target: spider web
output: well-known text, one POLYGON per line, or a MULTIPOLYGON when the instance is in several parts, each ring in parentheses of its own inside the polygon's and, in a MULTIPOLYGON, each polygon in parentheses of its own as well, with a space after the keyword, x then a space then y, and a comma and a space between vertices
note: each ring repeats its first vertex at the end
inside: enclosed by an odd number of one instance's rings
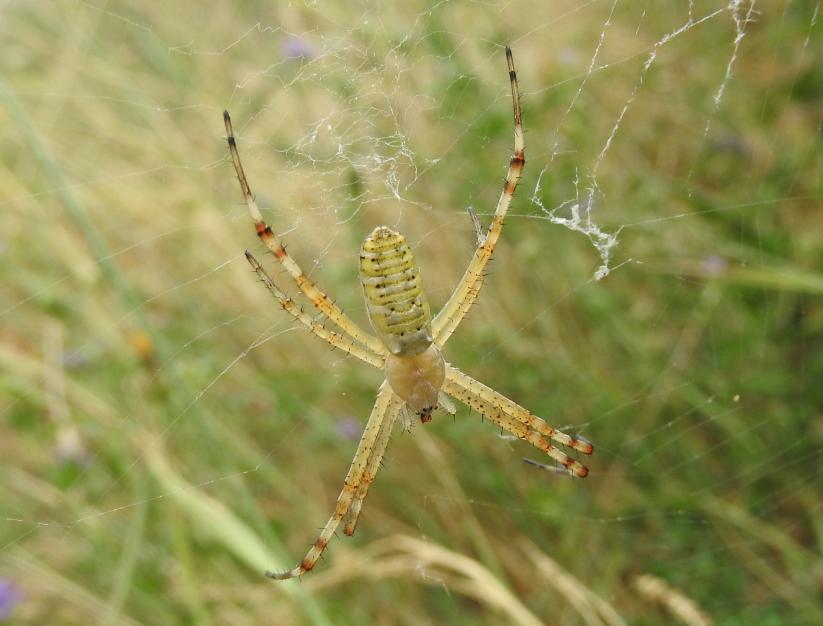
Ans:
POLYGON ((205 10, 188 1, 147 7, 68 0, 51 4, 9 3, 3 9, 1 206, 0 373, 0 623, 251 623, 804 624, 820 621, 820 462, 821 290, 819 234, 821 98, 819 3, 786 1, 582 2, 234 3, 205 10), (399 229, 412 242, 434 310, 446 301, 477 243, 471 212, 488 225, 512 149, 511 106, 503 46, 511 44, 520 82, 528 161, 481 296, 447 348, 446 359, 564 429, 596 444, 586 481, 570 480, 527 445, 504 436, 466 410, 395 435, 354 539, 338 538, 304 583, 272 587, 257 573, 294 565, 330 512, 382 376, 324 345, 284 316, 249 271, 242 250, 257 252, 281 286, 296 295, 284 272, 258 246, 227 157, 220 113, 231 110, 243 162, 259 204, 300 265, 364 326, 355 257, 362 237, 380 223, 399 229))

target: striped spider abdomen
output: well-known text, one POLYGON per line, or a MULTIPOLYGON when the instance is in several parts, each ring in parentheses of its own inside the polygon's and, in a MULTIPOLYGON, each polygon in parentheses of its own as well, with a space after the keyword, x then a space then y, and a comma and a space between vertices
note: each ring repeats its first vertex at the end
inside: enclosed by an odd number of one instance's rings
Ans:
POLYGON ((420 273, 410 248, 401 234, 385 226, 378 226, 362 243, 360 258, 360 280, 364 294, 369 318, 376 333, 391 354, 404 357, 417 355, 426 350, 433 341, 430 308, 422 287, 420 273))

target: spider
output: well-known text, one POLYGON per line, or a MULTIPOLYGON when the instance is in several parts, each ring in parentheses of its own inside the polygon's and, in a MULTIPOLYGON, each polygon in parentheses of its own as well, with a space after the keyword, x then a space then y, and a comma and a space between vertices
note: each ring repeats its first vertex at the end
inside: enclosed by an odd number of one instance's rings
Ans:
POLYGON ((360 255, 360 281, 365 298, 368 317, 377 336, 365 332, 313 283, 286 251, 285 246, 263 218, 252 193, 240 159, 229 112, 223 112, 229 150, 257 235, 294 281, 297 288, 338 330, 327 328, 276 286, 269 274, 250 252, 245 252, 246 259, 283 309, 302 325, 330 345, 386 372, 331 517, 301 562, 290 570, 279 572, 267 571, 265 576, 280 580, 299 577, 313 568, 342 522, 345 535, 353 535, 363 502, 379 468, 396 418, 405 410, 415 413, 424 423, 430 421, 434 410, 440 407, 455 412, 447 395, 461 402, 495 424, 546 453, 574 477, 586 477, 589 469, 550 443, 550 439, 587 455, 594 451, 591 442, 564 434, 510 399, 445 362, 441 350, 477 298, 483 283, 486 267, 501 234, 504 219, 524 167, 524 142, 518 86, 511 50, 505 49, 510 79, 514 118, 514 152, 492 222, 485 234, 478 229, 478 245, 464 275, 439 313, 433 319, 422 287, 420 273, 408 244, 401 234, 383 225, 375 228, 362 245, 360 255))

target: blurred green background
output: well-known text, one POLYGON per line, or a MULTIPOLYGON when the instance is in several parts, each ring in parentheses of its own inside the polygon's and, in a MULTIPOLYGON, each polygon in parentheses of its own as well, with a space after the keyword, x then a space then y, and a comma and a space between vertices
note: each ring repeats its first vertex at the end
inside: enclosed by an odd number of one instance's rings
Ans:
POLYGON ((15 624, 822 624, 823 271, 821 22, 818 2, 609 2, 199 3, 7 2, 0 9, 0 460, 0 619, 15 624), (366 324, 356 273, 357 248, 364 235, 381 222, 403 231, 414 247, 433 307, 440 307, 466 266, 476 239, 467 207, 489 222, 511 151, 513 130, 503 45, 511 43, 521 84, 527 167, 481 297, 446 349, 447 359, 568 431, 596 444, 589 478, 577 481, 521 462, 548 460, 465 410, 405 433, 398 428, 354 538, 339 537, 303 582, 273 583, 261 571, 297 563, 330 513, 381 374, 327 347, 284 316, 243 260, 245 247, 258 254, 285 289, 290 283, 255 238, 226 152, 221 112, 231 110, 249 178, 267 218, 290 245, 292 256, 360 322, 366 324), (604 261, 594 244, 616 234, 604 280, 593 279, 604 261), (591 221, 567 228, 575 205, 590 206, 591 221))

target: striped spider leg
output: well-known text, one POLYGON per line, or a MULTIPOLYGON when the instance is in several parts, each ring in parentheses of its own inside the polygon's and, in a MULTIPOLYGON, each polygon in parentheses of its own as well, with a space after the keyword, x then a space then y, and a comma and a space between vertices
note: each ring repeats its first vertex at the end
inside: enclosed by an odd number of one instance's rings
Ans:
MULTIPOLYGON (((444 345, 478 297, 483 281, 486 266, 492 255, 502 230, 505 217, 513 197, 525 163, 525 149, 519 90, 511 50, 506 46, 506 58, 509 72, 514 120, 514 150, 504 184, 493 218, 485 235, 480 240, 473 256, 463 276, 447 302, 433 320, 434 339, 440 346, 444 345)), ((472 214, 472 218, 477 227, 476 216, 472 214)))
POLYGON ((396 419, 403 409, 403 401, 394 394, 393 401, 388 407, 379 432, 375 440, 369 459, 361 477, 360 483, 347 512, 343 520, 344 526, 344 534, 352 536, 355 530, 362 505, 381 465, 396 419))
POLYGON ((264 220, 253 195, 239 157, 231 119, 227 110, 223 115, 228 144, 234 167, 252 220, 258 236, 273 255, 283 266, 301 292, 312 302, 313 306, 330 319, 341 329, 355 340, 376 354, 385 354, 385 348, 377 339, 362 329, 350 318, 323 292, 309 278, 287 252, 285 247, 279 238, 264 220))
POLYGON ((303 273, 262 217, 243 171, 228 111, 224 115, 228 145, 241 188, 258 236, 284 267, 298 289, 336 327, 335 331, 306 313, 291 297, 281 290, 251 253, 245 252, 248 262, 284 310, 306 329, 333 346, 386 373, 333 512, 302 561, 288 571, 265 573, 274 580, 298 577, 313 568, 341 523, 347 536, 354 533, 362 505, 377 474, 398 415, 407 410, 417 414, 424 423, 432 420, 432 413, 439 408, 454 413, 449 397, 456 399, 504 429, 540 449, 575 476, 585 477, 589 469, 553 445, 551 441, 586 454, 594 452, 591 444, 558 431, 520 405, 446 363, 440 352, 476 299, 482 286, 485 268, 492 255, 525 162, 523 134, 517 81, 510 49, 506 49, 514 111, 515 149, 493 219, 483 236, 466 271, 442 310, 433 320, 416 263, 403 235, 380 225, 363 242, 360 253, 360 278, 370 322, 377 336, 366 333, 303 273))
POLYGON ((385 381, 379 389, 371 414, 366 425, 353 460, 345 478, 343 488, 339 495, 332 515, 326 523, 321 532, 301 562, 290 570, 282 572, 267 571, 266 576, 280 580, 298 577, 311 569, 320 557, 337 529, 342 519, 347 515, 358 492, 363 484, 363 475, 369 466, 373 451, 385 419, 388 415, 397 414, 392 410, 401 403, 385 381))

